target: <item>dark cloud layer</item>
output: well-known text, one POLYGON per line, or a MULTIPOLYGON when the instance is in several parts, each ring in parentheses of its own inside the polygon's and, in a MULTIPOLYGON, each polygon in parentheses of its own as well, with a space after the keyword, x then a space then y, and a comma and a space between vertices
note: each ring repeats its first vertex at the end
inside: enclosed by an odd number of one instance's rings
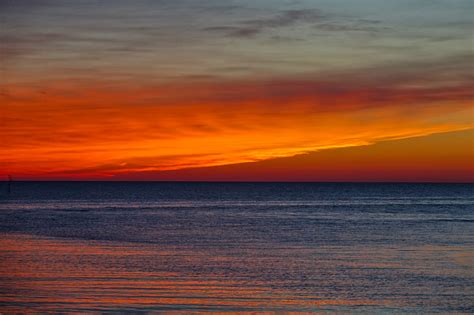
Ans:
POLYGON ((260 19, 245 20, 234 26, 216 26, 204 28, 204 30, 222 32, 232 37, 252 37, 264 31, 274 29, 291 26, 297 24, 311 24, 324 19, 326 16, 318 9, 300 9, 296 10, 290 10, 282 11, 278 14, 259 18, 260 19))
POLYGON ((202 30, 214 32, 219 32, 231 37, 251 38, 263 32, 298 25, 309 25, 316 29, 333 32, 338 31, 353 31, 376 32, 384 28, 379 20, 360 19, 338 16, 331 14, 325 13, 318 9, 294 9, 282 11, 280 13, 264 17, 258 19, 246 20, 240 22, 235 25, 226 25, 206 27, 202 30))

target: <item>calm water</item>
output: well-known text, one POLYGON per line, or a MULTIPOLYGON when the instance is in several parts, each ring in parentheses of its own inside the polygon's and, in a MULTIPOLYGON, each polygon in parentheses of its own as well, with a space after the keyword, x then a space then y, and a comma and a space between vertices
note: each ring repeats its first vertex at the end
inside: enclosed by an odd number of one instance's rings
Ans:
POLYGON ((246 312, 313 312, 323 311, 370 313, 474 313, 474 185, 410 184, 210 183, 37 183, 15 182, 11 196, 6 196, 4 184, 0 194, 0 310, 4 312, 176 311, 185 313, 195 311, 246 312))

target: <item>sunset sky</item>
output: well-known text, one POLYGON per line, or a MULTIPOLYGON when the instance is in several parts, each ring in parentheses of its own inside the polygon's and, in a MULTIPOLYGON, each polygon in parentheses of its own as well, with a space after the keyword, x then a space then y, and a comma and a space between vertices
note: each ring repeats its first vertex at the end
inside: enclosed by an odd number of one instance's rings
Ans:
POLYGON ((0 4, 0 177, 10 174, 17 179, 231 180, 328 181, 474 181, 473 26, 474 1, 470 0, 286 0, 233 1, 213 0, 100 1, 86 0, 2 0, 0 4))

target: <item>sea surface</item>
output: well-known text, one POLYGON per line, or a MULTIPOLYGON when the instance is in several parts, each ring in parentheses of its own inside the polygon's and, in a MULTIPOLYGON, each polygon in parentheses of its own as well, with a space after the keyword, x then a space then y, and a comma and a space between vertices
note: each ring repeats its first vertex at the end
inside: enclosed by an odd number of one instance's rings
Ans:
POLYGON ((13 182, 9 196, 5 182, 0 184, 0 313, 135 312, 299 312, 374 313, 474 313, 474 185, 462 184, 252 183, 57 182, 13 182))

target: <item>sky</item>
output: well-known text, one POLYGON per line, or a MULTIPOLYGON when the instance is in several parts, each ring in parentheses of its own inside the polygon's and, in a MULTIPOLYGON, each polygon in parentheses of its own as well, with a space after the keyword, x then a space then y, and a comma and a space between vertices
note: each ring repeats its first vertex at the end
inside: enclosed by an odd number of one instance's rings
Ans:
POLYGON ((470 0, 403 0, 391 1, 369 0, 227 0, 186 1, 182 0, 131 1, 115 0, 1 0, 0 8, 0 176, 11 175, 19 179, 189 180, 370 181, 474 181, 473 35, 474 2, 470 0))

